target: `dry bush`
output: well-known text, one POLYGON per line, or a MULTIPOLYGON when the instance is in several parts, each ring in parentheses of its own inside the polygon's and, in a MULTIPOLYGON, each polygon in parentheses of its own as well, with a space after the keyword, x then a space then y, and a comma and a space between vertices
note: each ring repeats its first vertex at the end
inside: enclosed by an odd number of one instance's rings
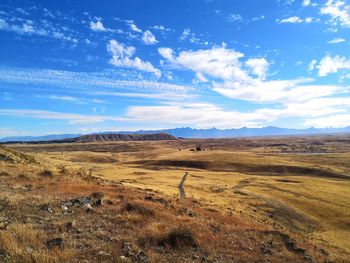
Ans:
POLYGON ((6 176, 6 177, 11 175, 7 172, 5 171, 0 171, 0 177, 2 176, 6 176))
POLYGON ((19 180, 20 179, 28 179, 29 178, 27 174, 23 173, 21 173, 17 176, 19 180))
POLYGON ((175 249, 191 248, 198 247, 198 245, 194 237, 192 232, 188 229, 184 228, 178 228, 171 230, 163 239, 159 241, 159 245, 160 245, 164 247, 169 246, 175 249))
POLYGON ((150 228, 146 232, 138 241, 141 246, 147 248, 154 247, 158 246, 166 248, 170 248, 178 250, 181 249, 195 248, 199 246, 194 236, 193 231, 186 227, 180 226, 167 230, 166 226, 157 224, 150 228))
POLYGON ((154 214, 154 210, 148 207, 148 206, 141 203, 131 203, 129 202, 125 204, 122 210, 126 212, 132 213, 136 213, 140 214, 144 216, 153 216, 154 214))
POLYGON ((53 177, 54 174, 53 173, 51 170, 46 169, 42 171, 41 171, 39 175, 45 177, 53 177))

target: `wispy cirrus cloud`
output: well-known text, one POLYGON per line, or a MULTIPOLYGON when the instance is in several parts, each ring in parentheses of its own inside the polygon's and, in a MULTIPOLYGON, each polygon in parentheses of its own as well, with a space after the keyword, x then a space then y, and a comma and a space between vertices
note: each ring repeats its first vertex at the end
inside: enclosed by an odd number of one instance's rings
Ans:
POLYGON ((312 17, 301 18, 297 16, 292 16, 290 17, 281 19, 277 19, 276 22, 280 24, 285 24, 289 23, 292 24, 309 23, 316 22, 320 20, 312 17))
POLYGON ((27 21, 22 23, 12 23, 3 19, 0 18, 0 31, 7 31, 15 33, 22 35, 34 35, 43 37, 47 37, 59 40, 67 41, 71 42, 76 43, 78 42, 77 38, 62 32, 58 29, 54 28, 51 24, 47 23, 40 25, 37 24, 30 20, 27 21))
POLYGON ((343 38, 336 38, 334 39, 333 39, 329 41, 328 40, 328 44, 336 44, 341 43, 347 41, 343 38))
MULTIPOLYGON (((56 89, 52 87, 59 87, 61 92, 64 90, 71 93, 79 93, 83 99, 87 94, 99 96, 106 95, 125 97, 130 97, 149 98, 169 100, 189 98, 193 96, 196 91, 195 87, 164 82, 140 79, 135 75, 130 72, 117 72, 113 71, 95 72, 81 72, 41 69, 32 69, 14 68, 8 69, 0 68, 0 83, 17 84, 26 85, 32 89, 36 89, 50 94, 56 89), (126 76, 129 76, 129 79, 122 79, 126 76), (85 79, 89 79, 88 83, 85 79)), ((55 99, 66 99, 71 102, 78 102, 77 96, 64 95, 56 95, 55 99)), ((91 102, 91 99, 85 99, 84 102, 91 102)))
POLYGON ((0 109, 0 115, 4 116, 21 117, 26 117, 39 119, 62 120, 68 121, 69 124, 90 124, 99 123, 105 121, 120 121, 125 120, 116 116, 100 115, 92 115, 80 114, 60 112, 48 111, 43 110, 23 109, 0 109))

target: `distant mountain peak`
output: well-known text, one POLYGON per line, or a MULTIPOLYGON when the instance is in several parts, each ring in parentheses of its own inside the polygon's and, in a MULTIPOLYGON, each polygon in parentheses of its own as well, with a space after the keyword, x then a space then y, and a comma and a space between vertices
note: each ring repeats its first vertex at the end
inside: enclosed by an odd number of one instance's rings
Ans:
MULTIPOLYGON (((248 128, 248 127, 225 129, 218 129, 214 127, 207 129, 198 129, 187 127, 181 127, 172 129, 154 130, 123 131, 117 132, 102 132, 85 135, 83 136, 103 134, 138 135, 165 134, 176 137, 187 138, 221 138, 240 137, 263 136, 297 135, 313 135, 320 134, 343 133, 350 133, 350 126, 342 128, 323 128, 321 129, 313 127, 302 129, 283 128, 274 126, 266 126, 268 127, 256 128, 248 128)), ((6 138, 0 139, 0 142, 19 141, 25 142, 28 141, 47 141, 69 139, 76 138, 82 136, 81 134, 53 134, 55 135, 35 136, 6 137, 6 138)))

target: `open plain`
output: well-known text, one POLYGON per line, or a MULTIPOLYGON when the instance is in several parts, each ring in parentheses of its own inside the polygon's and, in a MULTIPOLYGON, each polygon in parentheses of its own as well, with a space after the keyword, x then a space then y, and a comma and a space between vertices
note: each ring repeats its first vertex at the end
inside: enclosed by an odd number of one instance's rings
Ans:
MULTIPOLYGON (((6 145, 6 149, 32 157, 38 164, 9 163, 3 158, 3 171, 13 176, 2 176, 8 185, 35 185, 42 184, 50 198, 42 198, 55 203, 55 198, 65 198, 82 195, 95 187, 107 194, 111 199, 142 200, 143 205, 151 206, 152 212, 142 212, 136 215, 124 214, 119 219, 135 226, 122 229, 131 231, 124 237, 132 237, 130 241, 145 249, 150 261, 157 262, 169 260, 161 256, 160 243, 154 248, 150 237, 145 239, 139 236, 144 231, 164 232, 171 228, 171 224, 189 227, 199 241, 200 246, 207 254, 204 260, 201 252, 190 256, 172 257, 173 262, 188 262, 205 260, 209 262, 286 262, 290 260, 297 262, 350 262, 350 135, 326 135, 315 136, 279 137, 193 140, 187 139, 164 141, 69 143, 45 144, 18 144, 6 145), (178 185, 185 171, 189 172, 185 185, 186 200, 180 202, 178 185), (37 175, 43 168, 55 174, 52 178, 41 179, 37 175), (277 239, 285 243, 287 253, 278 249, 277 239), (127 197, 115 197, 114 186, 121 190, 127 197), (220 233, 220 238, 216 237, 209 238, 206 226, 215 234, 220 233), (172 217, 168 207, 184 212, 172 217), (145 200, 158 200, 162 206, 156 207, 145 200), (267 241, 267 236, 279 233, 279 238, 267 241), (78 178, 76 174, 89 178, 88 182, 78 178), (229 235, 232 226, 235 226, 235 234, 229 235), (173 219, 165 220, 163 227, 159 226, 167 216, 173 219), (243 234, 237 233, 237 227, 242 231, 248 231, 243 234), (153 209, 162 214, 154 216, 153 209), (158 223, 158 230, 153 229, 158 223), (37 174, 33 178, 29 174, 37 174), (21 173, 23 178, 18 179, 21 173)), ((71 256, 79 252, 71 249, 71 255, 61 256, 61 261, 72 261, 71 256)), ((108 212, 99 211, 99 215, 113 221, 107 218, 114 207, 110 207, 108 212)), ((109 256, 122 260, 119 256, 108 251, 105 256, 110 260, 109 256)), ((39 196, 39 193, 27 195, 27 200, 39 196)), ((8 190, 8 194, 16 199, 15 194, 8 190)), ((23 198, 14 203, 26 202, 23 198)))

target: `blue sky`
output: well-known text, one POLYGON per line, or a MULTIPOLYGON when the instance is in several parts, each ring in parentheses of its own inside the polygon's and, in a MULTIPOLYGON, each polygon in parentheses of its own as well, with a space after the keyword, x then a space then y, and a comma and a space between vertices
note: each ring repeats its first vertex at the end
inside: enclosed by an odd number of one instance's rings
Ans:
POLYGON ((86 133, 102 131, 173 128, 187 126, 197 128, 229 128, 275 126, 295 128, 318 127, 344 127, 350 125, 350 37, 350 2, 343 0, 268 0, 264 1, 248 0, 187 0, 165 1, 158 0, 82 1, 11 1, 1 0, 0 8, 0 137, 15 135, 35 135, 57 133, 86 133))

